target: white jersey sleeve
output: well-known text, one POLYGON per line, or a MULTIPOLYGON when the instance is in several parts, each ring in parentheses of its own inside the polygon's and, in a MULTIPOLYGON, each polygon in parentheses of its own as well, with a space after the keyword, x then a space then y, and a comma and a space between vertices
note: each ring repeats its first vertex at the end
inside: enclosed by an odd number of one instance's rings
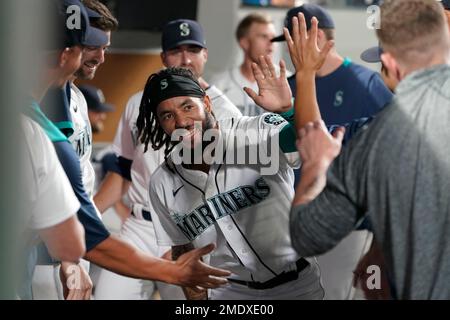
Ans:
POLYGON ((283 153, 280 144, 280 133, 289 123, 280 115, 272 113, 265 113, 260 116, 254 117, 243 117, 237 121, 234 134, 237 138, 236 143, 236 149, 246 148, 250 148, 250 150, 257 150, 258 153, 270 159, 270 161, 279 160, 280 168, 297 168, 300 164, 300 159, 298 152, 288 153, 283 153))
POLYGON ((223 92, 213 85, 206 90, 206 94, 210 97, 212 104, 212 110, 217 120, 220 120, 234 118, 238 118, 242 116, 241 112, 227 97, 223 92))
POLYGON ((129 160, 134 160, 135 151, 138 144, 138 141, 136 123, 137 117, 139 113, 139 108, 143 93, 142 91, 132 96, 128 101, 124 112, 123 113, 117 129, 113 144, 113 150, 117 155, 125 158, 129 160))
POLYGON ((24 182, 22 185, 23 190, 27 196, 27 202, 25 207, 30 210, 28 219, 27 228, 34 230, 48 228, 63 222, 73 216, 78 210, 80 205, 74 193, 66 175, 59 161, 54 148, 51 142, 38 124, 23 115, 22 120, 22 126, 25 138, 24 153, 22 158, 23 162, 23 174, 22 178, 24 182))
POLYGON ((152 208, 151 213, 157 239, 158 246, 170 246, 185 245, 191 241, 181 233, 179 228, 171 217, 171 213, 167 210, 169 198, 173 200, 172 193, 172 183, 168 181, 164 181, 164 171, 168 169, 163 164, 154 172, 150 181, 149 194, 152 208))

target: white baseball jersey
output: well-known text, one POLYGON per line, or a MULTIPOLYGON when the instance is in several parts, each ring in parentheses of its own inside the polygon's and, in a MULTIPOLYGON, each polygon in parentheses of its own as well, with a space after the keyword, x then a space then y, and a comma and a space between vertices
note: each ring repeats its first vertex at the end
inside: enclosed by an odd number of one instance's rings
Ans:
MULTIPOLYGON (((132 207, 134 216, 129 217, 123 225, 120 231, 120 237, 143 251, 159 257, 171 248, 157 245, 154 229, 153 222, 145 220, 142 215, 142 210, 152 211, 149 204, 148 187, 151 175, 164 160, 164 150, 155 151, 150 147, 144 154, 144 147, 138 140, 136 123, 139 113, 139 108, 143 93, 139 92, 131 97, 128 102, 118 127, 114 141, 113 150, 117 155, 133 161, 131 168, 132 183, 129 189, 128 194, 132 207)), ((169 299, 173 300, 186 299, 180 287, 162 283, 124 277, 106 270, 102 270, 97 284, 96 293, 96 299, 122 299, 147 300, 151 298, 156 285, 162 299, 169 299)), ((239 110, 228 101, 220 91, 213 87, 206 91, 211 98, 215 115, 220 118, 241 117, 239 110)))
POLYGON ((82 178, 85 189, 90 198, 93 198, 95 183, 95 171, 91 163, 92 145, 92 131, 88 115, 88 109, 86 100, 81 91, 72 83, 71 85, 70 113, 73 125, 74 132, 68 139, 72 144, 80 159, 80 163, 82 174, 82 178))
MULTIPOLYGON (((171 161, 180 150, 182 144, 177 144, 166 163, 160 166, 152 176, 149 193, 154 210, 153 220, 159 244, 175 246, 191 243, 196 247, 212 242, 216 243, 217 249, 210 255, 210 264, 233 272, 232 276, 240 280, 265 282, 285 271, 296 270, 295 262, 299 257, 291 245, 289 227, 289 214, 292 200, 294 195, 292 167, 299 164, 298 153, 285 154, 278 148, 272 154, 272 159, 279 155, 279 166, 273 175, 262 175, 260 164, 246 164, 218 163, 212 164, 208 174, 197 170, 189 170, 171 161)), ((226 154, 236 154, 236 150, 248 150, 257 147, 267 151, 267 144, 270 138, 278 139, 278 133, 287 123, 281 116, 267 113, 257 117, 243 117, 219 122, 220 133, 226 154), (239 138, 247 132, 252 132, 248 140, 239 138)), ((307 277, 318 279, 317 273, 308 273, 307 277)))
MULTIPOLYGON (((255 103, 246 93, 242 88, 246 87, 250 88, 256 92, 259 90, 256 82, 251 82, 241 74, 240 67, 235 67, 213 76, 210 82, 219 88, 231 101, 235 105, 236 105, 243 115, 248 116, 257 116, 267 112, 255 103)), ((279 67, 275 66, 278 73, 279 67)))
MULTIPOLYGON (((138 140, 136 123, 139 113, 139 108, 143 93, 142 91, 132 96, 129 100, 118 127, 113 145, 113 150, 117 155, 133 161, 131 169, 131 173, 132 183, 129 190, 128 195, 133 207, 133 211, 138 218, 142 209, 151 211, 149 207, 148 187, 151 175, 164 160, 164 148, 156 151, 149 146, 148 152, 144 153, 144 147, 138 140)), ((205 91, 211 98, 213 111, 217 119, 226 119, 243 116, 239 110, 216 87, 212 86, 205 91)))
POLYGON ((25 241, 29 243, 37 239, 37 235, 36 230, 48 228, 63 222, 73 216, 79 208, 79 203, 73 191, 70 183, 59 161, 52 143, 38 124, 26 116, 22 116, 21 122, 24 135, 24 148, 21 158, 21 194, 26 197, 24 203, 25 223, 22 224, 26 229, 25 241))

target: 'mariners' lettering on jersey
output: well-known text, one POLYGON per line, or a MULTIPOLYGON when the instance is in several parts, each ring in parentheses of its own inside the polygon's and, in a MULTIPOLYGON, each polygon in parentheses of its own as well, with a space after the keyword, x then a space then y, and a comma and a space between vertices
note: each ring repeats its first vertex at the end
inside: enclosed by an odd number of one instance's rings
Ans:
POLYGON ((263 178, 256 180, 254 186, 248 185, 239 187, 226 192, 218 194, 208 199, 206 203, 198 207, 188 214, 172 214, 172 218, 180 229, 186 236, 191 241, 198 237, 202 233, 212 225, 219 219, 237 212, 248 207, 258 204, 268 197, 270 193, 270 188, 263 178))

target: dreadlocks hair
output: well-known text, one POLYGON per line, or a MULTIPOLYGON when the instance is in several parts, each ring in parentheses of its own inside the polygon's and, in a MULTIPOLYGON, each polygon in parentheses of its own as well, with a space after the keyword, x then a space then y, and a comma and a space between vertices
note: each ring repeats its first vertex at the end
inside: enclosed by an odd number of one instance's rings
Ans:
POLYGON ((177 67, 171 67, 150 75, 146 83, 139 109, 139 115, 137 119, 138 138, 143 145, 144 143, 144 152, 148 151, 148 145, 151 141, 151 145, 154 150, 158 150, 165 146, 165 152, 166 158, 175 145, 171 141, 171 137, 167 135, 159 123, 156 112, 157 107, 150 99, 150 93, 153 87, 154 86, 158 86, 161 78, 170 75, 175 75, 187 77, 199 84, 197 79, 189 69, 177 67))

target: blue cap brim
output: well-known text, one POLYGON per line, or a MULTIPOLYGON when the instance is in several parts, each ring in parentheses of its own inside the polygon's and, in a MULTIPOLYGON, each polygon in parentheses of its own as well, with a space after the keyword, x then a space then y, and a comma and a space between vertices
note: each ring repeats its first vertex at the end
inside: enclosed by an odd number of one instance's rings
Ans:
POLYGON ((85 46, 97 47, 101 47, 107 45, 109 41, 107 34, 103 31, 97 28, 90 26, 87 31, 86 39, 81 43, 85 46))
POLYGON ((285 41, 285 37, 283 33, 282 35, 276 37, 272 39, 271 38, 271 42, 280 42, 285 41))
POLYGON ((364 61, 370 63, 376 63, 381 62, 381 55, 382 51, 381 51, 380 47, 376 46, 378 47, 373 47, 366 50, 361 54, 360 58, 364 61))
POLYGON ((205 44, 199 41, 194 40, 190 39, 192 40, 186 40, 178 42, 169 46, 170 47, 164 48, 163 47, 163 51, 171 50, 172 49, 182 45, 195 45, 204 48, 206 48, 205 44))
POLYGON ((89 104, 88 102, 88 110, 92 112, 111 112, 115 111, 115 107, 113 105, 105 103, 94 103, 96 104, 91 103, 89 104))

